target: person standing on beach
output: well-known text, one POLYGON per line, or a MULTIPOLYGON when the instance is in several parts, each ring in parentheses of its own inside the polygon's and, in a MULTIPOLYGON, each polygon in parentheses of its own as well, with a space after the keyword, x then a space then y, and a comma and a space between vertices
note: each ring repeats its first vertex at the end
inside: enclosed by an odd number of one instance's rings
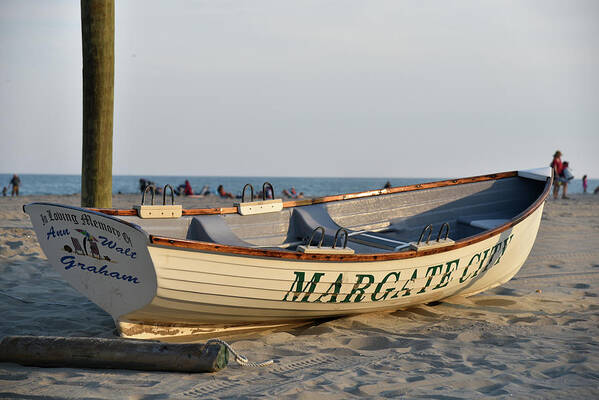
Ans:
POLYGON ((184 195, 186 196, 193 195, 194 193, 191 186, 189 181, 187 180, 185 180, 184 189, 184 195))
POLYGON ((563 191, 563 198, 568 198, 566 197, 567 185, 567 180, 563 178, 563 165, 561 159, 562 153, 558 150, 553 154, 553 159, 550 165, 553 170, 554 182, 553 195, 554 199, 558 199, 559 188, 562 184, 564 186, 563 191))
POLYGON ((584 175, 582 179, 583 193, 587 193, 588 184, 587 179, 587 175, 584 175))
POLYGON ((14 174, 10 182, 10 185, 12 185, 12 189, 11 196, 18 196, 19 194, 20 178, 15 174, 14 174))

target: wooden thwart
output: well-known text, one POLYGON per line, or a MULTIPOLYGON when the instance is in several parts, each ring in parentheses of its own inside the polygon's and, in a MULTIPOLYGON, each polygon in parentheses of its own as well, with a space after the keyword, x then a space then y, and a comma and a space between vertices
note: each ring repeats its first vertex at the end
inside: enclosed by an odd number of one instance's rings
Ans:
POLYGON ((283 203, 281 199, 274 199, 272 200, 254 201, 248 202, 234 203, 234 206, 237 207, 238 213, 242 215, 251 215, 267 213, 274 212, 280 212, 283 208, 283 203))
POLYGON ((137 211, 138 216, 141 218, 178 218, 182 216, 182 205, 142 205, 133 205, 133 209, 137 211))
POLYGON ((355 251, 348 247, 332 247, 320 246, 322 247, 314 246, 301 245, 297 247, 297 251, 302 253, 311 254, 321 254, 342 255, 346 254, 350 255, 355 253, 355 251))
POLYGON ((455 241, 451 239, 440 239, 435 241, 425 242, 410 242, 410 249, 418 251, 431 249, 449 246, 454 245, 455 241))
POLYGON ((190 372, 214 372, 225 368, 228 363, 229 354, 228 350, 224 345, 216 343, 205 344, 201 343, 188 344, 133 340, 129 339, 117 339, 74 337, 12 336, 7 336, 0 341, 0 362, 11 362, 23 365, 45 367, 129 369, 136 370, 190 372))

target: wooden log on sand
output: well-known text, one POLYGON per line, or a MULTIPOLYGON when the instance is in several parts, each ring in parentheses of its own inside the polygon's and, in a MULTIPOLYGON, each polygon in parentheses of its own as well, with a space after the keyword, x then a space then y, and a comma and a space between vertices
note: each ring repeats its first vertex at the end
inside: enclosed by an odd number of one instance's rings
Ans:
POLYGON ((225 368, 228 362, 229 355, 228 350, 222 343, 208 343, 180 344, 124 339, 89 338, 79 337, 7 336, 0 341, 0 362, 12 362, 26 366, 125 369, 157 371, 196 372, 214 372, 225 368))

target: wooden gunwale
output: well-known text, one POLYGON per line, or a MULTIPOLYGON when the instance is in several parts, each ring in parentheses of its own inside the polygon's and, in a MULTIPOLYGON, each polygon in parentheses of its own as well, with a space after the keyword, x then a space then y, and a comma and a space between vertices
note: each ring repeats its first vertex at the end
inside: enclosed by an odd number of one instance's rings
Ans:
MULTIPOLYGON (((388 253, 341 255, 309 254, 289 251, 251 248, 172 238, 156 235, 150 235, 150 243, 157 246, 173 247, 192 250, 248 256, 294 260, 305 260, 327 262, 361 262, 395 260, 412 258, 441 253, 461 248, 487 239, 508 230, 522 221, 538 209, 548 196, 551 188, 552 178, 548 178, 543 191, 539 198, 525 210, 508 222, 493 229, 471 237, 456 241, 454 245, 426 250, 388 253)), ((502 179, 518 176, 518 171, 509 172, 452 180, 448 180, 414 185, 356 193, 324 197, 313 199, 286 202, 283 207, 293 207, 381 195, 469 183, 502 179)), ((225 210, 229 213, 228 209, 205 209, 209 210, 225 210)), ((191 211, 206 211, 204 210, 187 210, 191 211)), ((199 214, 187 214, 183 215, 201 215, 199 214)))

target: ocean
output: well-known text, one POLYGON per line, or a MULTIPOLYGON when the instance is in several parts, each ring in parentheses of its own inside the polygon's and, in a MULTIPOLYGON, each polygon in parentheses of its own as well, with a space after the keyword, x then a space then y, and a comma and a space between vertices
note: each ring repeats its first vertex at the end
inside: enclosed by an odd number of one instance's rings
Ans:
MULTIPOLYGON (((204 186, 208 186, 211 192, 215 193, 217 187, 222 184, 226 191, 239 196, 245 184, 251 183, 256 193, 260 191, 264 182, 271 182, 279 198, 283 189, 289 190, 293 187, 298 193, 303 192, 305 197, 314 197, 371 190, 383 187, 388 180, 392 186, 401 186, 441 180, 446 178, 356 178, 312 177, 256 177, 182 176, 154 176, 114 175, 113 180, 113 193, 139 193, 139 178, 152 181, 159 187, 169 184, 175 188, 184 183, 188 179, 194 191, 199 192, 204 186)), ((80 193, 81 189, 81 175, 28 174, 21 174, 20 195, 60 195, 80 193)), ((582 183, 580 179, 574 179, 568 187, 568 193, 582 193, 582 183)), ((9 196, 10 192, 9 183, 13 174, 0 174, 0 188, 6 185, 9 196)), ((599 185, 599 179, 588 179, 590 193, 599 185)))

